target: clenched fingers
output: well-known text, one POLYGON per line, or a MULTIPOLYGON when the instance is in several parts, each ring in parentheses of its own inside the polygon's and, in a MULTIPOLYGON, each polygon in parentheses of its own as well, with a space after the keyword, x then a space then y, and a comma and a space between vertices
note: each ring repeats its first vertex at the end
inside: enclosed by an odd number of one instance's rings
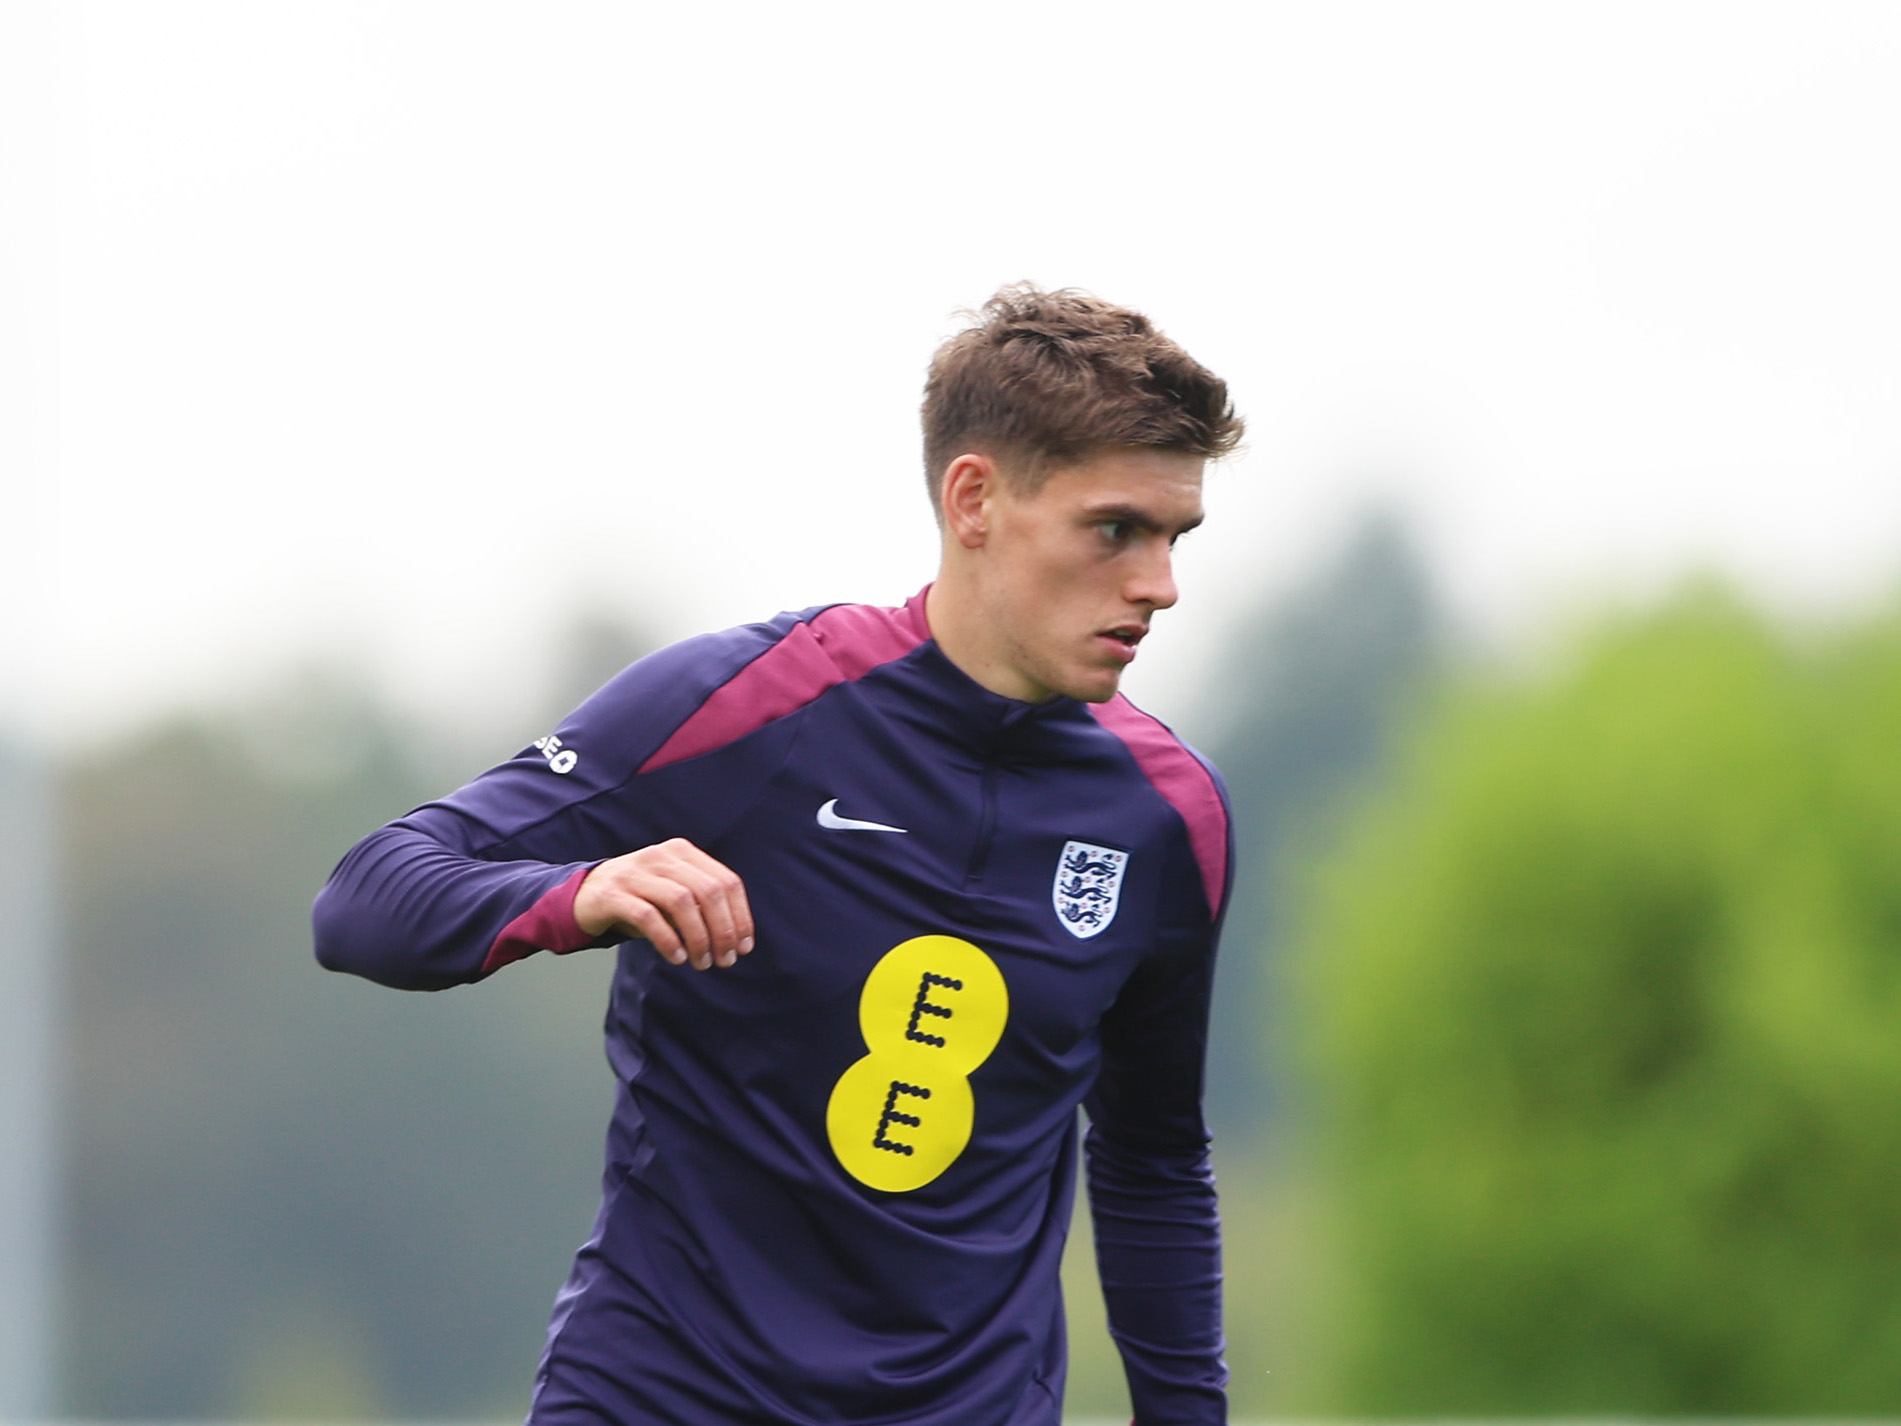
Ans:
POLYGON ((605 861, 590 872, 575 897, 575 922, 592 937, 615 927, 649 941, 662 956, 676 965, 690 962, 698 969, 731 965, 754 947, 755 928, 743 885, 738 875, 689 841, 679 837, 605 861))

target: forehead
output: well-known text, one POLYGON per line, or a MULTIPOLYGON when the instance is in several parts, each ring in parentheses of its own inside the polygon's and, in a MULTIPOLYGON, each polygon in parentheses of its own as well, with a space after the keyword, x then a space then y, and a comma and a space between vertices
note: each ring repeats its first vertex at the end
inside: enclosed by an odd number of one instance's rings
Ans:
POLYGON ((1182 452, 1151 448, 1108 451, 1052 471, 1032 498, 1082 510, 1123 507, 1140 510, 1162 524, 1185 525, 1201 519, 1204 458, 1182 452))

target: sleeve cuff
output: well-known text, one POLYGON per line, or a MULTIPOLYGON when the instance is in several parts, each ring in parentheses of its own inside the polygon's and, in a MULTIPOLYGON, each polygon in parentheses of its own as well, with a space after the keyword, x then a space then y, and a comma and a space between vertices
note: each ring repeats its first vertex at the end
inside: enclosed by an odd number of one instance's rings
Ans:
POLYGON ((506 925, 492 943, 481 968, 484 975, 541 951, 563 954, 589 947, 598 939, 586 934, 576 923, 573 908, 581 884, 593 869, 593 863, 577 869, 563 881, 544 893, 524 912, 506 925))

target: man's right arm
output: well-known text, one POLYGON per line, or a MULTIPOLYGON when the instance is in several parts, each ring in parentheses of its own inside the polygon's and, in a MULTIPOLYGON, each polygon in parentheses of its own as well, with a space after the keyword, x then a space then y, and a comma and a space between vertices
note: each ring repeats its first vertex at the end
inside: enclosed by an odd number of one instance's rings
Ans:
POLYGON ((315 900, 312 917, 316 956, 321 965, 401 989, 431 990, 471 982, 540 949, 561 953, 589 945, 573 916, 574 899, 591 866, 524 859, 493 861, 475 855, 476 830, 447 808, 431 805, 369 835, 345 856, 315 900))
POLYGON ((748 806, 781 757, 788 730, 774 726, 685 762, 654 755, 712 693, 779 637, 776 627, 750 626, 670 647, 624 671, 563 724, 559 735, 490 770, 458 791, 374 832, 345 856, 316 900, 312 915, 317 957, 324 966, 404 989, 437 989, 470 982, 537 951, 565 952, 642 936, 675 963, 728 964, 748 947, 754 931, 739 878, 702 849, 748 806))
POLYGON ((565 953, 605 941, 644 938, 668 961, 701 969, 731 965, 754 946, 754 925, 738 875, 684 838, 673 838, 590 866, 569 867, 522 861, 493 863, 478 859, 460 836, 451 843, 415 825, 421 814, 372 833, 347 856, 317 898, 313 913, 317 960, 328 969, 350 972, 399 988, 434 989, 472 981, 537 950, 565 953))

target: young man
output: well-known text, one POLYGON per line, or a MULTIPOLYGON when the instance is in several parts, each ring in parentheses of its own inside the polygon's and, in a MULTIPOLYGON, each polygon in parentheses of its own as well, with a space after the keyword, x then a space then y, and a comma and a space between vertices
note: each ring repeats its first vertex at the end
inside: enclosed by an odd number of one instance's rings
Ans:
POLYGON ((924 406, 927 476, 943 534, 938 579, 900 609, 829 605, 686 641, 638 662, 590 699, 551 738, 364 840, 341 863, 315 905, 317 956, 327 967, 418 990, 475 981, 524 956, 621 943, 606 1036, 619 1084, 600 1214, 557 1301, 529 1418, 537 1423, 918 1423, 930 1426, 1057 1426, 1066 1365, 1059 1268, 1070 1213, 1079 1104, 1088 1108, 1087 1167, 1103 1288, 1140 1423, 1224 1421, 1218 1220, 1200 1103, 1211 964, 1232 863, 1224 795, 1212 770, 1116 691, 1155 613, 1176 603, 1170 548, 1200 521, 1203 460, 1231 451, 1241 432, 1223 384, 1136 314, 1075 292, 1005 289, 934 358, 924 406))

